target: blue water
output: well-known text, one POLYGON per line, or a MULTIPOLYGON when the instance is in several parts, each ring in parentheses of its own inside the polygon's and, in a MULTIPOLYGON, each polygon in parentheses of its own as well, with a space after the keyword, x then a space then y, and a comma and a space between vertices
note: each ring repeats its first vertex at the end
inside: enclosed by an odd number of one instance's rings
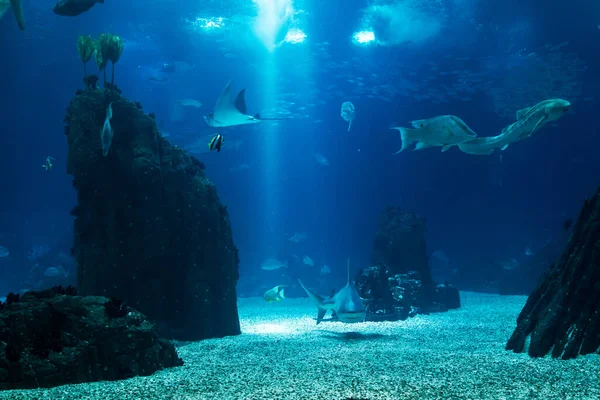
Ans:
MULTIPOLYGON (((0 223, 0 245, 10 249, 10 256, 0 259, 0 294, 50 283, 30 274, 36 262, 28 257, 34 246, 47 246, 69 253, 72 239, 72 210, 77 198, 66 170, 67 145, 63 130, 64 111, 76 90, 82 88, 82 66, 74 46, 79 35, 109 32, 125 38, 125 51, 116 66, 115 81, 129 100, 142 102, 145 111, 155 113, 157 124, 173 143, 188 149, 207 147, 204 138, 217 132, 202 121, 227 81, 233 78, 235 91, 246 87, 249 112, 270 116, 286 111, 292 120, 222 130, 230 146, 238 140, 237 150, 198 154, 230 213, 235 242, 240 251, 242 281, 254 278, 257 287, 279 284, 280 272, 262 271, 259 264, 267 258, 290 259, 293 254, 310 256, 316 263, 312 278, 344 281, 347 256, 355 269, 369 265, 372 242, 382 210, 389 204, 426 216, 428 251, 442 250, 461 276, 482 275, 499 260, 524 260, 527 247, 534 251, 561 233, 563 219, 576 216, 584 198, 597 188, 600 169, 596 152, 600 142, 597 128, 598 52, 600 6, 584 0, 569 1, 489 2, 481 0, 427 1, 241 1, 231 2, 177 1, 108 1, 73 19, 52 14, 50 3, 36 0, 24 2, 27 31, 19 31, 10 10, 0 21, 2 120, 0 223), (444 114, 460 115, 479 136, 495 135, 514 120, 515 111, 553 96, 570 100, 573 112, 529 138, 491 156, 472 156, 453 149, 443 154, 436 148, 392 154, 401 146, 399 135, 390 126, 409 126, 409 121, 444 114), (343 101, 353 101, 357 115, 350 133, 339 112, 343 101), (187 66, 160 84, 151 80, 165 63, 187 66), (278 43, 296 28, 307 36, 302 43, 278 43), (358 44, 352 37, 359 31, 373 31, 374 42, 358 44), (290 11, 290 18, 272 16, 268 11, 273 5, 290 11), (203 105, 199 108, 175 106, 180 99, 195 99, 203 105), (57 159, 50 173, 40 167, 48 155, 57 159), (306 232, 307 240, 297 244, 287 240, 296 232, 306 232), (331 266, 331 275, 319 277, 320 264, 331 266), (327 157, 328 166, 316 162, 315 152, 327 157)), ((97 71, 92 61, 87 71, 97 71)))

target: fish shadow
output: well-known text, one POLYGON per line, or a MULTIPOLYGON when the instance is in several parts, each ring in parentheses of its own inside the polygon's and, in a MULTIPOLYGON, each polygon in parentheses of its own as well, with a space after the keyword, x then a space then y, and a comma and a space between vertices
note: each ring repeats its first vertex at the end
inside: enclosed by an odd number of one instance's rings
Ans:
POLYGON ((323 336, 330 339, 334 339, 339 340, 345 342, 362 341, 373 340, 378 340, 387 338, 388 336, 377 333, 363 333, 354 331, 348 332, 340 332, 322 331, 325 333, 323 336))

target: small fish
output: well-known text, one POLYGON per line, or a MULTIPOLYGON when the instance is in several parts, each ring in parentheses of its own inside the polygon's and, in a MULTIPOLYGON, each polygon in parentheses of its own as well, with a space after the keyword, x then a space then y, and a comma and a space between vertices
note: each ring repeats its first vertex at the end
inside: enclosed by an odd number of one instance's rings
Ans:
POLYGON ((10 254, 9 250, 5 247, 4 246, 0 246, 0 258, 4 258, 9 256, 10 254))
POLYGON ((297 244, 298 243, 305 241, 307 238, 307 233, 305 232, 297 232, 287 240, 297 244))
POLYGON ((61 16, 77 16, 89 10, 97 3, 103 4, 105 0, 60 0, 53 9, 54 13, 61 16))
POLYGON ((533 256, 533 252, 532 251, 528 246, 525 250, 525 255, 528 256, 533 256))
POLYGON ((320 270, 320 274, 322 275, 326 275, 330 273, 331 273, 331 271, 330 267, 324 264, 323 264, 320 270))
POLYGON ((453 145, 459 144, 477 137, 477 134, 469 128, 463 120, 456 116, 450 115, 443 115, 427 119, 411 121, 413 128, 393 127, 391 129, 399 130, 402 142, 402 147, 394 154, 398 154, 408 148, 413 142, 417 142, 414 150, 437 146, 443 146, 442 151, 445 152, 453 145))
POLYGON ((317 162, 322 165, 324 166, 328 166, 329 164, 329 162, 327 158, 321 154, 319 153, 314 153, 313 155, 317 162))
POLYGON ((303 258, 303 263, 308 266, 314 266, 314 262, 310 257, 305 255, 303 258))
POLYGON ((284 294, 284 288, 288 285, 279 285, 265 292, 263 296, 264 300, 270 303, 270 302, 275 301, 279 302, 284 299, 285 299, 284 294))
POLYGON ((47 171, 50 172, 53 167, 53 165, 52 161, 56 160, 55 159, 49 156, 46 159, 45 163, 41 166, 47 171))
POLYGON ((276 270, 282 268, 287 268, 288 266, 287 260, 286 262, 282 262, 276 259, 271 258, 265 261, 261 264, 261 269, 269 271, 274 270, 276 270))
POLYGON ((101 142, 102 146, 103 156, 107 156, 108 153, 111 146, 114 133, 110 123, 113 114, 112 109, 112 101, 107 108, 105 120, 103 126, 101 133, 101 142))
POLYGON ((177 103, 184 107, 200 108, 202 107, 202 103, 194 99, 180 99, 182 100, 178 100, 177 103))
POLYGON ((210 151, 217 150, 217 152, 220 152, 223 144, 225 140, 221 134, 216 134, 210 141, 208 145, 208 147, 210 151))

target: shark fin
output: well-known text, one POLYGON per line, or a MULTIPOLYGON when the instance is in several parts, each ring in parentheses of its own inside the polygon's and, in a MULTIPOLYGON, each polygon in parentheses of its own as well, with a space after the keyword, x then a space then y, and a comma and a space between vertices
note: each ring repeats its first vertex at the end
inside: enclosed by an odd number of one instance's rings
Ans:
POLYGON ((284 293, 284 289, 282 288, 279 293, 281 299, 285 299, 284 293))
POLYGON ((318 311, 317 320, 316 324, 318 325, 323 319, 325 315, 327 310, 319 308, 318 311))
POLYGON ((419 150, 424 148, 431 147, 420 141, 414 146, 416 147, 412 150, 419 150))
POLYGON ((527 107, 517 111, 516 114, 516 119, 519 120, 523 119, 526 115, 531 109, 531 107, 527 107))
POLYGON ((350 265, 349 258, 348 256, 347 263, 347 282, 350 283, 350 265))
POLYGON ((418 138, 416 134, 417 130, 408 128, 396 127, 392 127, 391 129, 399 130, 402 143, 402 148, 393 154, 397 154, 403 151, 407 148, 414 142, 418 140, 418 138))
POLYGON ((10 0, 13 12, 16 18, 17 22, 18 25, 21 30, 25 30, 25 26, 24 17, 21 1, 22 0, 10 0))
POLYGON ((509 146, 509 144, 504 145, 501 149, 502 151, 506 150, 509 146))
POLYGON ((441 152, 445 152, 449 150, 452 146, 453 145, 445 145, 444 147, 443 145, 441 152))
POLYGON ((247 89, 242 89, 238 94, 235 100, 234 104, 236 109, 243 114, 247 114, 247 107, 245 98, 246 90, 247 89))

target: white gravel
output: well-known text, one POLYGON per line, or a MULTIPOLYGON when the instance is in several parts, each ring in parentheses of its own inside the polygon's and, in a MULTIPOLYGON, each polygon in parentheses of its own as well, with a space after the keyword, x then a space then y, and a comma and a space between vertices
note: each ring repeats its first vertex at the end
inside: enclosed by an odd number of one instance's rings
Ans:
POLYGON ((600 399, 600 354, 565 361, 548 358, 536 359, 506 351, 503 347, 515 326, 517 316, 526 301, 525 296, 502 296, 462 292, 461 296, 463 307, 458 310, 395 322, 348 324, 328 322, 315 326, 316 308, 306 299, 288 299, 278 304, 269 304, 258 298, 240 299, 239 306, 243 335, 186 344, 177 349, 185 362, 185 366, 159 372, 150 377, 139 377, 124 381, 71 385, 51 389, 0 391, 0 399, 219 399, 315 399, 340 400, 348 398, 365 399, 600 399))

